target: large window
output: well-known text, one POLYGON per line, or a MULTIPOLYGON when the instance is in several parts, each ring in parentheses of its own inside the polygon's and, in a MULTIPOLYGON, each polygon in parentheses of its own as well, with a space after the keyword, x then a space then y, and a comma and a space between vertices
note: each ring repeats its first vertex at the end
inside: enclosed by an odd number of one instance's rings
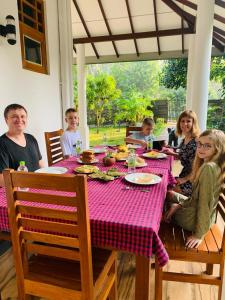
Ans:
POLYGON ((45 30, 44 5, 43 0, 18 0, 19 21, 20 25, 21 48, 22 56, 22 60, 23 68, 33 71, 47 74, 47 60, 46 49, 45 30))

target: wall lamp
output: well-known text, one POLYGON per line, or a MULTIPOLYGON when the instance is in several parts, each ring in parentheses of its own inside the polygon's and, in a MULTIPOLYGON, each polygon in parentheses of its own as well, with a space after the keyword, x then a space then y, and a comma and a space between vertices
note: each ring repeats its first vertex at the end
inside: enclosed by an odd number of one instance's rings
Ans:
POLYGON ((0 36, 2 36, 6 37, 9 44, 12 45, 16 44, 16 33, 15 20, 13 16, 9 15, 7 16, 6 17, 6 26, 0 25, 0 36))

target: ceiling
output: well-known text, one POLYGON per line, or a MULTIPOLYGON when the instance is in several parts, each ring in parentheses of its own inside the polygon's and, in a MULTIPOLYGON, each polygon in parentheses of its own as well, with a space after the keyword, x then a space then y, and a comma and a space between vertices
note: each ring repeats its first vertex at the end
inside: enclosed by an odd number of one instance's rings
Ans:
MULTIPOLYGON (((86 63, 97 63, 127 61, 157 59, 165 59, 186 56, 188 51, 190 38, 195 31, 195 26, 197 10, 197 0, 71 0, 71 9, 72 27, 74 46, 74 61, 76 64, 76 43, 85 43, 86 63)), ((224 54, 225 35, 225 1, 219 0, 215 0, 214 31, 213 47, 212 50, 214 55, 220 55, 224 54)))

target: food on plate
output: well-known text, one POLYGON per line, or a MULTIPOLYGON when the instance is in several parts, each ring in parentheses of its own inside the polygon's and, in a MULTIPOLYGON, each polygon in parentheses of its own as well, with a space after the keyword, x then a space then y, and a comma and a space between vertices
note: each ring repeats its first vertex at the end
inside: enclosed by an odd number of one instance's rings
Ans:
POLYGON ((95 158, 94 151, 90 150, 84 150, 81 156, 81 159, 83 163, 91 163, 95 158))
POLYGON ((148 175, 144 175, 141 177, 139 177, 135 178, 135 182, 139 184, 147 184, 153 180, 153 176, 150 174, 148 175))
POLYGON ((107 171, 107 175, 115 177, 118 177, 123 176, 127 173, 121 172, 116 168, 112 168, 107 171))
POLYGON ((120 152, 116 154, 115 157, 117 161, 124 160, 126 160, 128 157, 129 153, 127 152, 120 152))
POLYGON ((154 151, 151 151, 147 153, 146 154, 147 157, 153 158, 157 158, 159 156, 159 152, 152 150, 154 151))
POLYGON ((128 146, 126 145, 122 145, 118 146, 118 152, 128 152, 128 146))
POLYGON ((89 177, 93 179, 97 179, 105 181, 113 181, 115 178, 112 176, 107 175, 105 172, 98 172, 96 173, 90 174, 89 177))
POLYGON ((136 157, 136 161, 135 165, 138 166, 144 165, 145 164, 145 160, 144 159, 140 157, 136 157))
MULTIPOLYGON (((136 157, 135 166, 136 167, 141 167, 146 166, 146 163, 144 159, 140 157, 136 157)), ((127 166, 127 162, 126 160, 126 164, 127 166)))
POLYGON ((89 175, 90 178, 95 179, 101 180, 104 181, 113 181, 114 179, 125 175, 125 173, 121 172, 116 168, 112 168, 107 171, 105 172, 98 171, 95 173, 89 175))
POLYGON ((88 165, 85 165, 78 167, 73 170, 77 172, 77 173, 81 173, 88 174, 94 173, 99 171, 99 168, 95 166, 88 165))
POLYGON ((103 158, 103 162, 104 166, 110 166, 114 165, 116 161, 115 157, 113 157, 111 152, 110 152, 103 158))

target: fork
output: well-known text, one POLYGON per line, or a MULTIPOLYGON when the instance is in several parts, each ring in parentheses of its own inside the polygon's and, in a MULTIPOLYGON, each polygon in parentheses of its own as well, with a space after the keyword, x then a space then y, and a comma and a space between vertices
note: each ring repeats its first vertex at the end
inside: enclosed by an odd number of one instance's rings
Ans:
POLYGON ((142 189, 132 187, 128 186, 125 187, 121 189, 124 190, 137 190, 143 192, 150 192, 150 190, 142 188, 142 189))

